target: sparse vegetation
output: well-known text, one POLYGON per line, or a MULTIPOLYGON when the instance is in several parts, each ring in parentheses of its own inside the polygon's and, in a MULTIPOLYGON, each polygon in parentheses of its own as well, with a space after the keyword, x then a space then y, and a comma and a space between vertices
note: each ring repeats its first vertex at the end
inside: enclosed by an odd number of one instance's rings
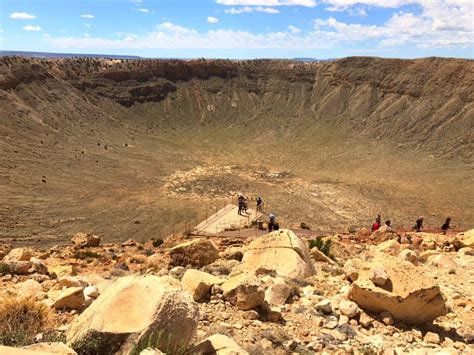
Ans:
POLYGON ((0 344, 8 346, 24 346, 32 343, 35 335, 46 329, 50 322, 51 317, 49 308, 45 305, 28 298, 6 297, 0 299, 0 344))
POLYGON ((6 274, 12 271, 11 270, 11 269, 9 265, 5 263, 1 262, 0 263, 0 274, 6 274))
POLYGON ((179 355, 183 355, 187 352, 187 348, 185 344, 175 343, 170 334, 165 332, 162 330, 156 330, 144 336, 136 343, 132 349, 129 354, 132 355, 136 355, 140 354, 143 350, 148 348, 155 349, 159 349, 168 354, 179 355))
POLYGON ((100 352, 100 341, 96 338, 90 337, 85 338, 85 339, 74 342, 71 346, 79 355, 90 355, 99 354, 100 352))
POLYGON ((309 249, 316 248, 319 250, 328 257, 332 259, 334 259, 334 257, 331 253, 331 248, 333 243, 331 239, 327 239, 325 240, 320 236, 315 239, 313 239, 309 240, 309 249))
POLYGON ((159 238, 160 239, 152 239, 152 243, 153 247, 158 248, 156 247, 160 247, 164 242, 163 239, 159 238))

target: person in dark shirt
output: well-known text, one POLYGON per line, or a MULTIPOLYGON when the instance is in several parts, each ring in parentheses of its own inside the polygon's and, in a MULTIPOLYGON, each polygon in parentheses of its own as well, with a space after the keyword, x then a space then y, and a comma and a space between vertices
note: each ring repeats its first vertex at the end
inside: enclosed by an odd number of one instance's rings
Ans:
POLYGON ((417 219, 413 228, 416 232, 421 232, 421 231, 423 228, 423 217, 419 217, 421 218, 417 219))
POLYGON ((441 227, 442 232, 443 230, 443 234, 446 234, 449 229, 451 229, 450 225, 451 219, 449 216, 445 221, 443 225, 441 227))

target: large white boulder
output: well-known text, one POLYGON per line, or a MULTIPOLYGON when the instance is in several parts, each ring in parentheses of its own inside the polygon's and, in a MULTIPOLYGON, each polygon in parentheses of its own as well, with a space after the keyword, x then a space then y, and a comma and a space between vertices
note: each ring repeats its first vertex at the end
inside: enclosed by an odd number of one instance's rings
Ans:
POLYGON ((421 269, 408 262, 386 256, 386 258, 375 260, 368 271, 362 269, 357 279, 352 285, 349 296, 350 299, 355 302, 363 309, 369 312, 380 313, 384 311, 388 312, 396 319, 409 324, 419 324, 430 323, 438 317, 447 314, 447 309, 445 303, 445 299, 440 290, 435 280, 423 273, 421 269), (388 280, 382 285, 376 285, 371 279, 371 270, 375 268, 383 268, 386 272, 388 276, 388 280))
POLYGON ((118 279, 105 290, 71 325, 66 333, 68 345, 94 348, 88 349, 81 348, 81 352, 88 351, 102 354, 127 353, 133 349, 137 351, 147 348, 150 339, 154 339, 154 346, 166 352, 187 346, 195 334, 199 317, 198 307, 190 295, 181 289, 178 281, 170 277, 151 276, 129 276, 118 279))
POLYGON ((282 276, 298 279, 304 279, 315 274, 315 270, 314 265, 309 254, 307 244, 303 241, 293 232, 289 230, 279 230, 254 239, 247 247, 241 263, 238 267, 239 270, 247 272, 256 273, 260 271, 273 271, 282 276))

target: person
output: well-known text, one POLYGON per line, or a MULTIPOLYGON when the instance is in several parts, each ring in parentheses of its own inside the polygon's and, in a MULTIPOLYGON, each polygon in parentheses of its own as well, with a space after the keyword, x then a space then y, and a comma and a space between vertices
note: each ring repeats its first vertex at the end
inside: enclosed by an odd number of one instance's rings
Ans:
POLYGON ((387 220, 386 222, 385 220, 385 226, 390 227, 388 228, 392 228, 391 224, 391 220, 387 220))
POLYGON ((372 226, 372 232, 374 232, 378 230, 381 226, 381 215, 379 214, 376 218, 372 226))
POLYGON ((443 234, 446 234, 449 228, 450 229, 451 229, 450 225, 451 219, 449 216, 448 218, 446 218, 445 222, 441 227, 442 232, 443 230, 443 234))
POLYGON ((416 232, 421 232, 421 231, 423 228, 423 217, 421 217, 417 219, 413 228, 416 232))
POLYGON ((247 202, 247 198, 244 197, 243 199, 243 203, 242 210, 246 215, 247 213, 248 204, 247 202))
POLYGON ((262 197, 258 196, 256 202, 256 208, 257 212, 262 212, 263 202, 263 201, 262 197))
POLYGON ((241 215, 242 213, 242 212, 244 205, 244 199, 243 195, 239 195, 238 200, 238 214, 241 215))
POLYGON ((274 213, 270 213, 269 216, 268 231, 271 232, 274 230, 276 217, 274 213))
POLYGON ((275 223, 273 229, 273 231, 278 231, 279 229, 280 228, 278 223, 275 223))

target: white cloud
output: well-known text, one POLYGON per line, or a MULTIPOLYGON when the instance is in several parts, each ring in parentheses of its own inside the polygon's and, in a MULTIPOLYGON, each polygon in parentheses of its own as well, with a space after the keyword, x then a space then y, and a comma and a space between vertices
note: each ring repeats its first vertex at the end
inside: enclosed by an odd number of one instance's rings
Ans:
POLYGON ((44 35, 43 33, 43 37, 48 38, 53 37, 49 34, 45 33, 44 35))
POLYGON ((301 32, 301 29, 295 26, 291 25, 289 25, 288 28, 289 29, 291 33, 296 34, 301 32))
POLYGON ((276 6, 296 6, 315 7, 317 4, 316 0, 216 0, 217 4, 232 6, 265 6, 269 7, 276 6))
POLYGON ((213 24, 218 22, 219 20, 215 17, 209 16, 211 17, 207 17, 207 21, 208 23, 212 23, 213 24))
POLYGON ((277 14, 281 12, 277 9, 276 9, 269 7, 261 7, 263 6, 252 7, 246 6, 241 8, 237 8, 225 9, 224 12, 228 14, 238 14, 254 12, 259 12, 271 14, 277 14))
MULTIPOLYGON (((260 33, 222 29, 203 32, 166 22, 157 26, 155 30, 149 33, 137 35, 122 34, 119 39, 99 38, 78 38, 72 37, 48 38, 43 40, 58 48, 139 49, 187 50, 196 49, 229 49, 238 50, 267 49, 290 50, 314 50, 326 48, 347 48, 347 43, 363 43, 362 49, 366 46, 367 50, 391 50, 401 45, 422 49, 432 49, 445 47, 468 48, 474 46, 473 24, 470 20, 470 10, 474 5, 457 0, 440 0, 435 6, 431 0, 416 0, 424 3, 419 12, 415 13, 399 11, 395 13, 385 23, 378 25, 369 25, 339 21, 332 17, 314 20, 314 31, 303 31, 291 24, 286 31, 267 31, 260 33)), ((357 0, 356 6, 365 6, 369 1, 373 7, 374 1, 366 0, 357 0)), ((337 3, 340 0, 325 0, 337 3)))
POLYGON ((64 29, 60 29, 59 32, 65 32, 65 30, 64 29))
POLYGON ((85 24, 85 27, 90 28, 91 28, 91 25, 89 24, 85 24))
POLYGON ((149 9, 144 8, 140 8, 136 10, 143 13, 149 13, 149 9))
POLYGON ((82 14, 81 16, 82 18, 93 19, 94 17, 94 15, 88 14, 82 14))
POLYGON ((12 19, 21 20, 27 20, 34 19, 37 17, 34 15, 23 12, 15 12, 10 15, 11 20, 12 19))
POLYGON ((22 26, 23 30, 28 31, 33 31, 37 32, 42 30, 42 28, 40 26, 36 25, 28 25, 23 27, 22 26))

